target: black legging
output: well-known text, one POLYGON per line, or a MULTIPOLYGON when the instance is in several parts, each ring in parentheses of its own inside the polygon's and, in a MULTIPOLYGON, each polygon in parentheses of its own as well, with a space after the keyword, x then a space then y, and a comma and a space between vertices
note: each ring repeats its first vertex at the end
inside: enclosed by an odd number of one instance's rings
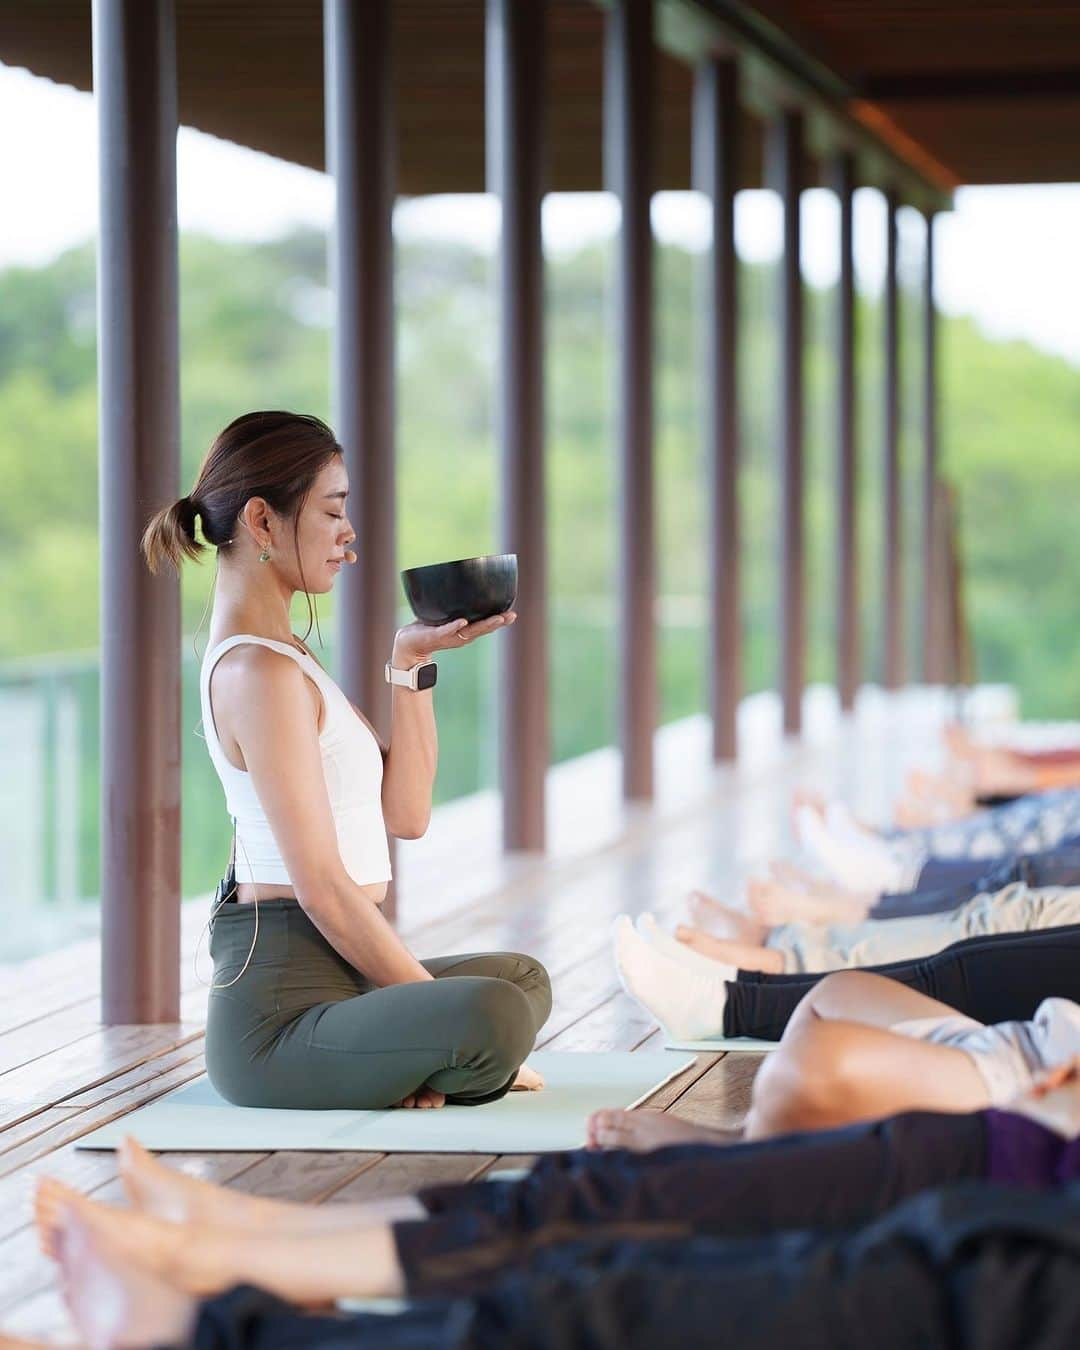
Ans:
MULTIPOLYGON (((394 1225, 397 1251, 409 1295, 482 1292, 494 1277, 529 1264, 539 1247, 587 1238, 602 1229, 609 1237, 670 1234, 746 1237, 787 1230, 841 1228, 866 1223, 919 1192, 955 1182, 985 1178, 988 1158, 987 1113, 955 1114, 910 1111, 887 1119, 829 1130, 732 1145, 686 1144, 646 1153, 575 1151, 545 1155, 521 1181, 433 1186, 418 1193, 429 1217, 394 1225)), ((1039 1127, 1026 1121, 1039 1139, 1039 1127)))
POLYGON ((527 1268, 490 1281, 483 1291, 466 1296, 422 1299, 397 1314, 309 1315, 252 1286, 241 1286, 203 1304, 188 1343, 196 1350, 501 1350, 509 1346, 543 1350, 645 1350, 682 1345, 711 1345, 720 1350, 808 1350, 826 1346, 834 1350, 955 1350, 957 1346, 1070 1350, 1080 1343, 1080 1188, 1027 1192, 971 1183, 921 1193, 870 1225, 835 1233, 787 1232, 746 1239, 598 1234, 589 1240, 539 1247, 527 1268))
MULTIPOLYGON (((1020 934, 997 934, 966 939, 924 959, 892 963, 868 968, 953 1007, 985 1024, 1030 1019, 1043 998, 1058 996, 1080 1002, 1080 924, 1020 934)), ((723 1031, 727 1037, 743 1036, 779 1040, 798 1003, 827 972, 784 975, 740 972, 737 982, 728 982, 723 1031)))

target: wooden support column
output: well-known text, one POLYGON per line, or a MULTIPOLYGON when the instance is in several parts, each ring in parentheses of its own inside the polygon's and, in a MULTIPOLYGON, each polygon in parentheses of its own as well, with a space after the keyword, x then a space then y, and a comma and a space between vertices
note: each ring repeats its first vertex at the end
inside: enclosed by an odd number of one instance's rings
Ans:
POLYGON ((884 683, 886 688, 898 689, 904 681, 901 509, 901 482, 899 452, 899 315, 897 261, 897 194, 891 190, 886 192, 886 266, 884 300, 884 513, 884 683))
POLYGON ((98 113, 100 205, 98 256, 98 349, 101 575, 101 805, 102 1011, 106 1024, 176 1021, 179 1016, 181 781, 180 584, 175 575, 150 575, 140 554, 139 541, 151 511, 179 496, 179 430, 175 20, 172 0, 93 0, 93 86, 98 113))
POLYGON ((737 265, 734 231, 736 164, 740 134, 737 64, 731 59, 709 58, 698 67, 695 77, 693 123, 694 186, 708 198, 712 222, 712 246, 706 263, 708 273, 704 299, 704 377, 706 458, 709 482, 708 493, 709 638, 708 643, 709 704, 713 730, 713 758, 719 762, 737 757, 737 709, 741 691, 742 652, 738 478, 739 468, 737 370, 737 265))
POLYGON ((853 238, 854 155, 845 152, 837 155, 830 167, 830 178, 839 203, 839 251, 840 259, 835 330, 837 421, 837 617, 836 628, 837 685, 841 708, 847 711, 852 709, 860 680, 859 637, 858 540, 857 524, 858 470, 855 436, 855 292, 853 238))
POLYGON ((783 213, 783 248, 780 283, 780 352, 779 442, 781 545, 780 588, 780 684, 784 734, 795 735, 801 733, 806 641, 805 591, 803 418, 804 392, 803 367, 803 299, 800 263, 800 196, 804 175, 803 116, 798 110, 784 110, 768 129, 767 152, 767 184, 780 195, 783 213))
POLYGON ((653 256, 650 211, 654 167, 654 0, 613 0, 607 19, 605 78, 605 172, 608 189, 618 197, 621 213, 616 280, 616 382, 615 407, 620 475, 620 514, 619 703, 624 795, 627 800, 652 798, 653 790, 653 742, 657 713, 656 587, 653 446, 653 256))
POLYGON ((926 245, 923 302, 923 470, 922 478, 923 550, 922 622, 923 626, 923 679, 928 683, 938 683, 943 679, 941 604, 941 581, 937 546, 938 534, 935 524, 937 505, 938 450, 937 319, 934 297, 934 271, 935 215, 931 211, 926 218, 926 245))
MULTIPOLYGON (((338 583, 337 614, 340 682, 347 696, 365 711, 384 740, 390 733, 391 695, 383 677, 397 625, 394 376, 394 325, 392 216, 395 190, 391 23, 391 0, 324 0, 324 19, 327 163, 336 185, 336 213, 330 248, 330 275, 335 305, 333 376, 333 423, 343 450, 350 483, 349 515, 357 534, 358 566, 343 569, 338 583)), ((397 913, 393 888, 383 908, 389 919, 397 913)))
POLYGON ((501 201, 501 243, 499 261, 499 377, 497 381, 497 436, 501 458, 501 546, 519 557, 518 620, 499 642, 503 677, 499 680, 500 758, 504 847, 539 851, 545 847, 545 781, 549 758, 547 618, 544 446, 544 275, 541 210, 544 187, 544 105, 546 20, 544 0, 487 0, 487 171, 489 188, 501 201))

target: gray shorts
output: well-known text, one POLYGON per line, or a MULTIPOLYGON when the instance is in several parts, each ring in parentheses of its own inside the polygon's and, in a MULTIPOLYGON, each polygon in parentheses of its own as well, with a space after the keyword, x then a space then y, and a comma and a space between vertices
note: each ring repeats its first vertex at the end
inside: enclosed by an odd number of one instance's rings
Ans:
POLYGON ((1030 1089, 1039 1075, 1080 1055, 1080 1005, 1061 997, 1043 1000, 1031 1021, 986 1025, 960 1014, 906 1020, 893 1025, 890 1030, 898 1034, 963 1050, 972 1058, 986 1085, 991 1105, 1000 1106, 1030 1089))

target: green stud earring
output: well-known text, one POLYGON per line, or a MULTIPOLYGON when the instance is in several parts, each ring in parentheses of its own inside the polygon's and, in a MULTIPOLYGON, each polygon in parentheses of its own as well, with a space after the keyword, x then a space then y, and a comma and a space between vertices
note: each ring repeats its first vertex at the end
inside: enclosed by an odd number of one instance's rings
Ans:
POLYGON ((268 549, 264 549, 264 551, 260 555, 258 560, 262 563, 268 562, 270 558, 270 554, 268 549))

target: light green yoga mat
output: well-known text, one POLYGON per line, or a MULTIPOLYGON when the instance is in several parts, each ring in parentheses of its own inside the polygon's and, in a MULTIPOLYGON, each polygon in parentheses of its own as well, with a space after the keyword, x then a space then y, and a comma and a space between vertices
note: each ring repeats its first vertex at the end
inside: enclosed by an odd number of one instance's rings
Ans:
POLYGON ((586 1118, 596 1108, 634 1106, 693 1063, 692 1057, 675 1063, 665 1051, 643 1052, 560 1053, 539 1051, 527 1061, 545 1077, 546 1087, 540 1092, 516 1092, 481 1107, 449 1106, 436 1110, 315 1111, 235 1107, 218 1096, 205 1076, 81 1138, 76 1146, 83 1149, 114 1149, 127 1133, 154 1151, 261 1151, 296 1150, 401 1152, 528 1153, 573 1149, 584 1145, 586 1118))
POLYGON ((767 1053, 778 1048, 780 1042, 763 1040, 745 1037, 664 1042, 665 1048, 669 1050, 688 1052, 742 1052, 767 1053))

